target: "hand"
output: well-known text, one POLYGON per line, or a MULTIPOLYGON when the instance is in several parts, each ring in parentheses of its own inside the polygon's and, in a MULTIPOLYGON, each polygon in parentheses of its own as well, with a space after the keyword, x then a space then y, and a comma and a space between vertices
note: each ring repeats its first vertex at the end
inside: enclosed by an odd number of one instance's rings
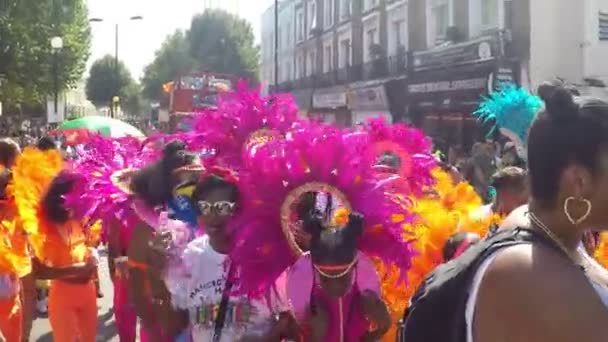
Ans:
POLYGON ((329 316, 326 309, 318 303, 313 303, 310 314, 310 323, 312 335, 312 341, 323 341, 327 333, 329 321, 329 316))
POLYGON ((385 303, 379 298, 378 294, 370 290, 366 290, 361 295, 361 303, 363 312, 369 321, 373 323, 375 330, 368 333, 363 340, 368 340, 372 341, 380 338, 390 329, 391 321, 389 313, 385 303))
POLYGON ((150 240, 148 244, 150 251, 150 267, 156 269, 161 270, 165 269, 168 256, 172 244, 173 238, 171 232, 167 231, 161 231, 155 233, 150 240))

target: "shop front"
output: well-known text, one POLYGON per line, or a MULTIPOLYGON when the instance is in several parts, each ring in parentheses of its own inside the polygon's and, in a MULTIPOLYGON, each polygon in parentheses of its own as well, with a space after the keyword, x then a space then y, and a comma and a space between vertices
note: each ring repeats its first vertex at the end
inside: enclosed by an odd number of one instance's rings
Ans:
POLYGON ((313 89, 300 89, 291 91, 291 95, 292 95, 298 107, 298 115, 304 118, 308 116, 310 112, 312 104, 313 89))
POLYGON ((349 107, 352 113, 352 123, 357 124, 364 123, 372 118, 382 117, 389 123, 393 121, 390 109, 384 81, 368 83, 352 84, 349 87, 349 95, 348 97, 349 107))
POLYGON ((309 116, 319 118, 325 122, 338 125, 339 126, 348 126, 352 125, 353 121, 351 116, 351 112, 348 107, 348 102, 347 89, 344 85, 339 87, 316 89, 312 96, 312 107, 309 116))
POLYGON ((414 60, 407 87, 408 113, 412 122, 432 137, 438 147, 445 149, 449 146, 458 147, 464 151, 469 151, 474 142, 482 140, 487 133, 487 127, 482 127, 472 115, 478 106, 481 99, 486 96, 502 83, 518 83, 517 71, 519 67, 515 61, 507 61, 502 58, 502 49, 496 37, 488 37, 473 41, 414 54, 414 60))

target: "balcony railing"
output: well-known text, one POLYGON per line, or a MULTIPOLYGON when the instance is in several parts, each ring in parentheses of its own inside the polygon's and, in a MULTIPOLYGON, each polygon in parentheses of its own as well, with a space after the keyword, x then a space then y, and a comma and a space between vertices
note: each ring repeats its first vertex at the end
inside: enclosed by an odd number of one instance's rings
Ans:
POLYGON ((381 58, 362 64, 344 67, 336 70, 316 74, 285 82, 279 84, 278 90, 282 92, 287 92, 295 89, 310 88, 322 88, 342 85, 354 82, 370 80, 394 76, 403 76, 407 71, 407 61, 406 54, 402 54, 395 56, 381 58))

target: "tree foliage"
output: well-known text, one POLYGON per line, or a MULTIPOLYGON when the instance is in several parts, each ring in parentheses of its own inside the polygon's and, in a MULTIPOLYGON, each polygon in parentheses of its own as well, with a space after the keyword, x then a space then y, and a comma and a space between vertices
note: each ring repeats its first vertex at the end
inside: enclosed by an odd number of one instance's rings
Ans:
POLYGON ((156 53, 154 61, 144 69, 144 75, 141 81, 143 88, 143 95, 149 99, 159 99, 162 94, 162 85, 174 79, 177 75, 186 73, 190 71, 194 68, 194 59, 189 55, 190 47, 185 35, 181 30, 177 30, 166 38, 161 47, 156 53))
POLYGON ((114 57, 110 55, 106 55, 93 63, 90 69, 89 76, 86 83, 86 93, 88 100, 98 107, 109 106, 112 100, 113 96, 118 95, 122 103, 129 95, 132 95, 132 89, 134 81, 129 71, 122 61, 118 61, 118 68, 116 67, 114 57), (115 92, 118 88, 118 93, 115 92))
POLYGON ((8 107, 12 107, 44 103, 46 96, 52 94, 54 89, 54 70, 56 66, 58 77, 58 87, 60 91, 80 80, 84 71, 89 54, 91 35, 85 0, 57 0, 51 1, 29 0, 3 0, 0 4, 0 72, 2 83, 0 87, 0 100, 6 103, 8 107), (63 38, 63 49, 56 53, 51 48, 50 41, 55 35, 63 38))
POLYGON ((203 14, 197 15, 192 19, 190 29, 185 33, 178 31, 167 37, 161 48, 157 52, 154 61, 145 68, 142 80, 144 96, 150 99, 159 100, 162 94, 162 84, 173 80, 181 74, 194 70, 205 70, 235 75, 256 82, 258 73, 259 48, 254 44, 254 35, 250 24, 245 20, 221 10, 207 10, 203 14))
POLYGON ((257 75, 258 61, 258 50, 255 46, 253 31, 250 24, 245 20, 221 10, 210 10, 194 17, 188 34, 191 55, 195 58, 201 68, 207 70, 234 74, 241 77, 252 79, 257 75))

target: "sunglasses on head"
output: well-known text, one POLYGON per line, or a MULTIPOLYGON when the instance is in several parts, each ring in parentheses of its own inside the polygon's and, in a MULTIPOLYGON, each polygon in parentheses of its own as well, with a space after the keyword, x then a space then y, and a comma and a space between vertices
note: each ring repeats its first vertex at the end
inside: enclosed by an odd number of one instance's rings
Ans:
POLYGON ((234 210, 235 206, 235 202, 223 201, 214 202, 202 201, 198 201, 197 205, 201 215, 208 215, 212 213, 212 212, 218 215, 222 216, 226 216, 232 214, 234 210))

